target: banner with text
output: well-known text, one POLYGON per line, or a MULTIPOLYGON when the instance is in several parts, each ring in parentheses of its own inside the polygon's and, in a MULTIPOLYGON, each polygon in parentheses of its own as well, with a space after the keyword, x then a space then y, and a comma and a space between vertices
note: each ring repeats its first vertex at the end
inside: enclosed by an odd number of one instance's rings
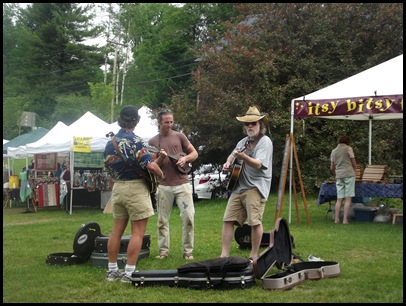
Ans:
POLYGON ((403 95, 392 95, 388 96, 379 96, 371 97, 371 96, 351 98, 328 99, 306 100, 294 100, 294 118, 305 117, 315 117, 338 116, 347 116, 360 115, 371 116, 385 114, 403 114, 403 95))

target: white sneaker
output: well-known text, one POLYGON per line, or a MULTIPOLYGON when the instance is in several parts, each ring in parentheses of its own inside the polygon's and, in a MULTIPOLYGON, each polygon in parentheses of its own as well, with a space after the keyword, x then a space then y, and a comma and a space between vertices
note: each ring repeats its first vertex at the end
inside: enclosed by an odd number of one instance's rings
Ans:
POLYGON ((308 260, 310 262, 317 262, 324 261, 323 259, 316 257, 312 255, 309 255, 308 260))
POLYGON ((109 281, 115 281, 120 280, 125 273, 121 272, 118 270, 116 271, 107 271, 106 276, 106 280, 109 281))
POLYGON ((121 280, 122 283, 131 283, 132 281, 132 280, 131 276, 129 276, 125 273, 123 273, 121 280))

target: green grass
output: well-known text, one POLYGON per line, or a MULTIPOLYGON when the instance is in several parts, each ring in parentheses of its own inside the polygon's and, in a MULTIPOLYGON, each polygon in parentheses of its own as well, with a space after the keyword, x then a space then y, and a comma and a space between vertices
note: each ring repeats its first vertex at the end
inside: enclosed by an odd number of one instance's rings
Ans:
MULTIPOLYGON (((81 265, 65 266, 50 266, 45 263, 48 253, 73 252, 73 240, 81 224, 93 221, 100 225, 102 234, 108 235, 112 228, 112 215, 103 214, 101 210, 78 208, 70 215, 56 208, 39 208, 38 213, 24 213, 25 207, 3 208, 3 302, 35 303, 54 302, 88 302, 92 303, 109 302, 125 302, 129 303, 154 302, 197 303, 214 302, 247 303, 260 302, 287 303, 335 302, 344 303, 356 302, 397 303, 403 302, 403 225, 393 225, 388 223, 354 222, 348 225, 335 225, 330 217, 325 219, 326 205, 316 206, 316 197, 308 197, 307 202, 311 224, 307 224, 307 220, 303 204, 299 201, 300 224, 296 219, 295 209, 292 210, 292 222, 288 225, 296 246, 292 252, 306 260, 310 253, 327 261, 335 261, 339 263, 341 273, 339 277, 319 280, 308 280, 286 291, 265 290, 259 279, 254 287, 244 290, 238 289, 225 291, 209 290, 196 290, 187 288, 155 287, 136 288, 128 284, 105 282, 106 269, 102 267, 93 267, 91 261, 81 265)), ((221 250, 221 240, 222 218, 227 200, 196 201, 195 228, 195 248, 194 255, 196 261, 219 257, 221 250)), ((171 251, 168 259, 160 260, 154 258, 157 253, 157 242, 156 215, 150 218, 147 231, 151 236, 151 251, 150 256, 139 261, 136 269, 148 270, 175 269, 185 263, 181 249, 181 226, 178 207, 174 207, 171 218, 171 251)), ((274 219, 276 196, 271 196, 266 207, 264 225, 266 232, 274 228, 274 219)), ((231 255, 249 257, 249 250, 239 249, 237 243, 233 241, 231 255)), ((288 205, 286 196, 282 216, 288 220, 288 205)), ((403 204, 400 200, 391 200, 391 204, 400 207, 403 211, 403 204)), ((129 235, 129 227, 124 234, 129 235)), ((272 269, 272 274, 279 271, 272 269)))

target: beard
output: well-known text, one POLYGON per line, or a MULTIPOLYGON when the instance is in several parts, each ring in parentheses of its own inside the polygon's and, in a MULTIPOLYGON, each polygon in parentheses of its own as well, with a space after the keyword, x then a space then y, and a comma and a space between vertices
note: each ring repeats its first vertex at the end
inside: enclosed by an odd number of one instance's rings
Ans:
POLYGON ((253 137, 257 135, 256 131, 254 130, 247 130, 247 134, 249 137, 253 137))

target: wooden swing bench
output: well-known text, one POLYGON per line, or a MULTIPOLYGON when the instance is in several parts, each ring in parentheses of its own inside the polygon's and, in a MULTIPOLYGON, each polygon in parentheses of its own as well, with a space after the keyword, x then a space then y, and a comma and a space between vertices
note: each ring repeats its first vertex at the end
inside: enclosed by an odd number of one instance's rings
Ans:
POLYGON ((386 181, 385 176, 388 172, 388 168, 387 165, 367 165, 362 175, 362 182, 383 183, 386 181))

